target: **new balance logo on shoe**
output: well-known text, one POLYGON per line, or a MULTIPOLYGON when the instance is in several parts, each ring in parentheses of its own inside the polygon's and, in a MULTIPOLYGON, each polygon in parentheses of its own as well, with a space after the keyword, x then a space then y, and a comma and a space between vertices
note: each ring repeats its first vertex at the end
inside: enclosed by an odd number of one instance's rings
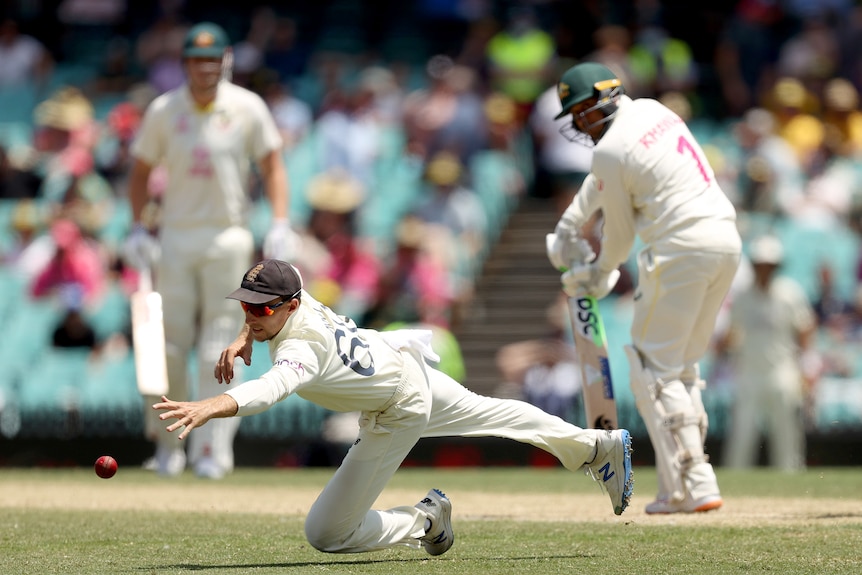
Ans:
POLYGON ((451 503, 442 491, 433 488, 416 506, 424 512, 428 526, 425 535, 419 538, 427 553, 436 556, 445 553, 454 544, 454 534, 451 524, 451 503))
POLYGON ((598 470, 601 475, 602 473, 602 482, 606 482, 612 478, 615 474, 615 472, 610 470, 611 461, 609 461, 603 466, 598 470))
POLYGON ((627 430, 614 430, 602 433, 597 436, 596 454, 592 462, 587 465, 588 472, 594 480, 606 489, 612 502, 615 514, 620 516, 630 502, 633 484, 633 474, 631 468, 631 436, 627 430))

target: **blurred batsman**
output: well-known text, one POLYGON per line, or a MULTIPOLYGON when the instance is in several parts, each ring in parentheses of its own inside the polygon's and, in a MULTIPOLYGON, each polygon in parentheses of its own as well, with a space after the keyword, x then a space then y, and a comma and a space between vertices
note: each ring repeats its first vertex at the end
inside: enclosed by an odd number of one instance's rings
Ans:
MULTIPOLYGON (((128 262, 145 272, 154 267, 154 285, 162 295, 170 396, 207 398, 218 393, 217 383, 212 379, 211 368, 223 348, 233 339, 243 323, 242 311, 223 298, 234 282, 254 261, 255 244, 247 222, 252 169, 255 165, 274 216, 262 250, 270 257, 292 257, 298 241, 288 222, 289 188, 281 153, 282 143, 277 127, 264 101, 256 94, 230 82, 231 51, 225 30, 212 23, 200 23, 188 30, 183 49, 183 64, 187 79, 183 85, 156 98, 148 108, 131 151, 134 158, 129 189, 133 226, 123 250, 128 262), (157 224, 146 225, 144 214, 153 203, 148 186, 152 170, 161 165, 168 182, 160 199, 157 224), (196 352, 198 381, 188 382, 190 352, 196 352)), ((175 476, 185 469, 187 456, 198 476, 217 479, 234 469, 233 442, 239 420, 225 419, 205 430, 196 431, 190 442, 188 455, 154 420, 148 421, 147 433, 157 444, 155 462, 160 475, 175 476)))
POLYGON ((704 452, 708 421, 700 394, 706 383, 699 377, 699 361, 708 349, 718 313, 737 269, 741 248, 734 207, 720 188, 704 154, 682 119, 665 106, 651 98, 632 99, 625 95, 621 80, 608 67, 588 61, 566 70, 557 85, 562 111, 556 118, 572 117, 560 130, 570 139, 593 147, 592 171, 560 219, 548 244, 548 258, 562 273, 563 288, 570 297, 604 297, 612 291, 637 236, 645 245, 637 255, 638 277, 630 344, 624 347, 630 364, 630 386, 654 448, 659 484, 658 498, 646 506, 646 513, 700 512, 721 507, 722 500, 713 469, 704 452), (590 216, 600 209, 603 217, 601 248, 595 259, 581 231, 590 216))

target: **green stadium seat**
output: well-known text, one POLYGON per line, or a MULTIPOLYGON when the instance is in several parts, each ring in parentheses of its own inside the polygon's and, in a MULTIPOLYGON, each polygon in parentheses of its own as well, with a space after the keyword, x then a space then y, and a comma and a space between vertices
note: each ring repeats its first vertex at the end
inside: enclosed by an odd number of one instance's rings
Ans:
POLYGON ((132 351, 128 349, 128 353, 119 356, 102 358, 89 364, 82 375, 78 400, 82 433, 88 436, 140 436, 143 432, 143 421, 144 405, 142 397, 137 391, 134 358, 132 351))
POLYGON ((845 378, 825 377, 818 382, 815 409, 816 426, 819 431, 830 432, 862 427, 862 378, 845 378))
POLYGON ((24 121, 31 122, 35 106, 38 100, 36 87, 32 84, 15 86, 0 88, 0 122, 19 122, 24 121))
POLYGON ((390 168, 387 173, 378 174, 378 183, 373 190, 369 190, 368 198, 361 208, 358 220, 359 234, 363 237, 371 238, 385 245, 393 241, 398 223, 404 215, 410 212, 423 193, 422 163, 402 155, 390 168))
POLYGON ((21 435, 29 437, 61 437, 78 434, 74 429, 82 380, 90 354, 89 350, 46 348, 25 372, 18 391, 18 399, 21 416, 21 435))
POLYGON ((25 147, 32 145, 33 128, 31 122, 18 119, 0 122, 0 145, 7 150, 14 151, 16 148, 25 147))
POLYGON ((0 348, 0 364, 6 369, 29 368, 38 363, 40 357, 49 346, 54 327, 58 324, 63 314, 63 310, 56 298, 45 298, 34 301, 25 294, 15 300, 15 304, 6 316, 3 326, 5 335, 4 343, 0 348))
POLYGON ((130 301, 123 288, 117 281, 110 281, 98 304, 84 312, 84 316, 90 323, 96 334, 97 341, 103 341, 108 337, 117 333, 127 333, 130 328, 130 301))

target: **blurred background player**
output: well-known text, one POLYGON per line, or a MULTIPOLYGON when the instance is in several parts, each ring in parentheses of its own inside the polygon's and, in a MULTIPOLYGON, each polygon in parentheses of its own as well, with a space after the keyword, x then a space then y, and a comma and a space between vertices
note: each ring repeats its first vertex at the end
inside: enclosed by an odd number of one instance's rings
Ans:
POLYGON ((734 402, 725 450, 724 465, 736 468, 749 468, 757 463, 757 448, 762 432, 768 437, 770 465, 787 472, 800 471, 805 468, 805 401, 809 386, 815 383, 820 362, 814 349, 814 339, 817 323, 813 308, 801 285, 792 278, 777 274, 783 259, 783 249, 779 239, 766 234, 752 241, 748 254, 755 274, 750 287, 735 294, 731 305, 730 329, 719 345, 732 351, 734 402))
MULTIPOLYGON (((224 298, 235 278, 251 266, 256 248, 246 220, 249 204, 249 183, 253 164, 257 167, 273 216, 272 226, 265 239, 263 251, 273 257, 291 257, 297 240, 287 220, 288 182, 281 154, 282 142, 274 121, 263 100, 254 93, 229 82, 230 52, 227 33, 217 24, 205 22, 193 26, 186 35, 182 55, 187 82, 155 99, 147 110, 131 152, 134 158, 129 191, 134 227, 126 241, 126 255, 131 264, 143 269, 155 264, 155 285, 163 299, 170 396, 208 398, 220 392, 211 369, 221 350, 235 337, 243 322, 243 312, 224 298), (168 181, 159 208, 158 241, 143 224, 150 174, 157 165, 164 166, 168 181), (193 391, 187 388, 189 356, 194 350, 198 365, 193 391)), ((184 471, 187 455, 198 476, 217 479, 234 469, 233 441, 240 420, 228 418, 192 435, 188 452, 156 422, 149 422, 148 433, 155 435, 157 472, 171 477, 184 471)))
POLYGON ((587 61, 565 71, 557 86, 562 109, 557 118, 571 115, 573 121, 562 130, 574 140, 593 146, 592 171, 559 221, 547 250, 551 263, 563 272, 563 288, 570 297, 589 295, 602 299, 613 289, 620 275, 618 267, 625 262, 637 236, 646 244, 637 257, 639 284, 635 293, 631 345, 624 346, 631 368, 630 383, 637 407, 645 423, 655 454, 659 488, 657 499, 646 506, 646 513, 700 512, 720 508, 722 500, 713 468, 703 453, 708 421, 700 395, 706 383, 700 379, 698 363, 708 349, 716 318, 737 269, 741 248, 734 207, 719 186, 702 150, 681 118, 655 99, 629 99, 618 76, 604 65, 587 61), (596 259, 580 232, 595 211, 601 210, 604 221, 599 255, 596 259))

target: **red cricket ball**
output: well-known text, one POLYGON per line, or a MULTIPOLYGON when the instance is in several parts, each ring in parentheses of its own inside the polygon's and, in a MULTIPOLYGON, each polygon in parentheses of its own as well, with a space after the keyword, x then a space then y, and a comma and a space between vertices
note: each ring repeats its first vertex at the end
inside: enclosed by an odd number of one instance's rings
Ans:
POLYGON ((97 459, 94 466, 96 474, 103 479, 107 479, 114 476, 118 468, 117 461, 112 457, 108 455, 103 455, 97 459))

